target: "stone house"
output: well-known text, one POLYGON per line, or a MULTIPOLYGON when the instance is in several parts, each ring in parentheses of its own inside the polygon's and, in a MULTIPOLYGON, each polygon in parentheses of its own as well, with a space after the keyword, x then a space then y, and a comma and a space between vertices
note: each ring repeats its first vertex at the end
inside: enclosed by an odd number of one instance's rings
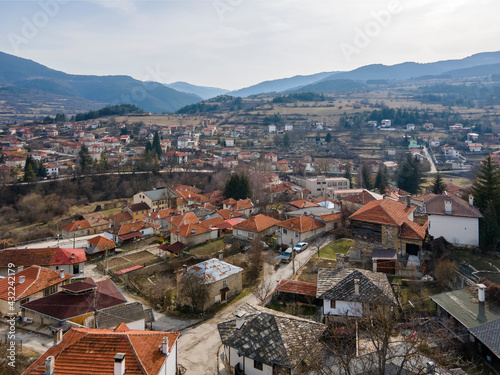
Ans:
POLYGON ((417 255, 422 248, 425 239, 427 234, 427 222, 422 225, 414 221, 414 212, 416 207, 408 205, 404 203, 390 199, 384 199, 382 200, 376 200, 368 203, 349 217, 351 225, 352 237, 352 243, 351 254, 358 257, 362 255, 371 257, 373 249, 379 248, 394 249, 401 255, 417 255))
POLYGON ((203 311, 209 307, 216 303, 223 303, 240 294, 242 290, 242 279, 243 269, 216 258, 213 258, 189 267, 185 267, 177 272, 177 303, 181 305, 190 305, 190 298, 182 292, 182 283, 189 282, 194 278, 195 282, 203 283, 207 289, 207 296, 202 305, 197 307, 203 311))

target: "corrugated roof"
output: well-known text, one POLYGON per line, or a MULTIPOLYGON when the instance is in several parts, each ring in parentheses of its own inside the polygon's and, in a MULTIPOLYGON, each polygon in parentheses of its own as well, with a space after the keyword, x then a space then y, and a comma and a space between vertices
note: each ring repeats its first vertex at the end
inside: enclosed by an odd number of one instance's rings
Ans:
POLYGON ((86 261, 85 249, 48 248, 40 248, 38 249, 6 249, 0 251, 0 267, 6 268, 10 262, 14 264, 18 267, 21 266, 41 265, 39 266, 74 264, 86 261))
POLYGON ((222 280, 230 276, 238 273, 243 271, 243 269, 218 259, 214 258, 208 260, 194 265, 188 268, 186 272, 192 273, 198 277, 204 280, 207 284, 222 280))
POLYGON ((296 294, 305 295, 316 297, 317 289, 317 285, 313 283, 310 283, 292 280, 281 280, 280 283, 276 289, 276 291, 296 294))

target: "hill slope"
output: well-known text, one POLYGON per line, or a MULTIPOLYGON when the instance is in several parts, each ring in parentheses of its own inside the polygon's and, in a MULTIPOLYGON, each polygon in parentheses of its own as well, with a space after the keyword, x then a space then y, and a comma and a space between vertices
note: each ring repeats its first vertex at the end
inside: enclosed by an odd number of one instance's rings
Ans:
POLYGON ((12 86, 25 89, 32 89, 44 91, 48 93, 70 97, 81 98, 91 101, 109 104, 133 104, 142 108, 146 111, 157 112, 172 112, 186 105, 198 102, 203 99, 199 96, 178 91, 157 83, 139 81, 127 76, 97 76, 73 75, 51 69, 36 62, 0 52, 0 84, 7 86, 12 86))
POLYGON ((214 87, 200 86, 190 84, 186 82, 179 81, 170 84, 166 84, 166 86, 178 91, 181 92, 193 94, 198 96, 205 100, 227 93, 229 90, 214 87))

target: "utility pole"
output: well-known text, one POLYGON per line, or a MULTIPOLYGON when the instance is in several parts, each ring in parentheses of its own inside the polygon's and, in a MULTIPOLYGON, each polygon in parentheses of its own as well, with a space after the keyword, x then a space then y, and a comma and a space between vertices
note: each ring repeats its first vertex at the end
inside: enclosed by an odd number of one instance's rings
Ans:
POLYGON ((74 232, 73 239, 73 249, 77 248, 76 247, 76 235, 74 232))
POLYGON ((292 258, 292 266, 293 274, 295 277, 295 254, 293 240, 292 238, 291 242, 292 256, 291 254, 292 258))
POLYGON ((97 284, 94 290, 94 299, 93 303, 94 307, 94 328, 97 328, 97 284))
POLYGON ((107 274, 109 270, 108 265, 108 246, 106 243, 105 254, 105 270, 107 274))

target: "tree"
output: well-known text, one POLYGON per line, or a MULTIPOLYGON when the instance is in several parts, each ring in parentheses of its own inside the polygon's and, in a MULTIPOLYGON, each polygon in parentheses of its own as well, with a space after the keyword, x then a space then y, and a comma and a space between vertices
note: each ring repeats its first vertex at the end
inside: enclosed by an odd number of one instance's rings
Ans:
POLYGON ((495 208, 495 204, 493 201, 489 201, 486 209, 484 213, 484 218, 480 222, 480 245, 482 249, 486 251, 497 250, 500 242, 500 227, 498 223, 498 216, 495 208))
POLYGON ((24 181, 28 182, 35 181, 36 179, 36 174, 37 166, 36 161, 32 158, 31 154, 28 154, 25 161, 24 174, 24 181))
POLYGON ((499 200, 500 194, 500 166, 488 155, 481 163, 472 186, 471 192, 474 198, 474 205, 484 214, 490 201, 494 202, 496 211, 498 213, 500 204, 499 200))
POLYGON ((290 146, 290 137, 288 133, 286 133, 283 138, 283 144, 285 148, 291 147, 290 146))
POLYGON ((203 312, 207 301, 209 296, 209 285, 205 283, 203 278, 195 272, 189 270, 182 273, 180 282, 178 295, 187 299, 189 302, 193 311, 196 312, 203 312))
POLYGON ((224 198, 232 198, 237 200, 241 199, 245 199, 251 197, 252 193, 250 187, 249 181, 247 176, 243 174, 233 173, 229 178, 226 183, 224 191, 224 198))
POLYGON ((81 171, 81 173, 85 173, 89 171, 92 163, 92 161, 88 148, 84 145, 86 144, 82 144, 80 150, 78 154, 79 158, 79 162, 81 171))
POLYGON ((365 189, 370 190, 372 189, 371 174, 370 168, 368 164, 364 162, 363 162, 361 166, 360 177, 360 186, 365 189))
POLYGON ((421 164, 418 158, 411 155, 411 153, 407 153, 406 156, 402 156, 398 164, 398 167, 396 173, 396 178, 397 186, 401 189, 406 191, 412 194, 416 194, 420 189, 420 187, 423 182, 423 173, 421 164))
POLYGON ((331 133, 329 132, 328 132, 325 138, 325 141, 328 143, 330 143, 332 139, 331 133))
POLYGON ((389 174, 387 166, 384 165, 380 167, 378 171, 375 179, 374 188, 379 190, 380 193, 383 194, 381 187, 383 186, 383 190, 385 193, 385 190, 389 182, 389 174))
POLYGON ((41 159, 37 165, 36 172, 36 176, 40 178, 44 178, 47 177, 47 169, 43 163, 41 159))
POLYGON ((433 194, 437 194, 439 195, 443 193, 446 189, 446 184, 445 184, 443 179, 439 172, 438 171, 432 185, 431 191, 433 194))
POLYGON ((352 189, 352 176, 351 169, 350 165, 346 165, 345 171, 343 177, 349 180, 349 185, 352 189))
POLYGON ((101 152, 100 159, 98 164, 98 168, 100 172, 104 172, 109 170, 109 165, 107 157, 105 153, 103 152, 101 152))
POLYGON ((159 158, 161 157, 162 151, 159 135, 157 130, 154 135, 152 146, 152 150, 155 155, 159 158))

